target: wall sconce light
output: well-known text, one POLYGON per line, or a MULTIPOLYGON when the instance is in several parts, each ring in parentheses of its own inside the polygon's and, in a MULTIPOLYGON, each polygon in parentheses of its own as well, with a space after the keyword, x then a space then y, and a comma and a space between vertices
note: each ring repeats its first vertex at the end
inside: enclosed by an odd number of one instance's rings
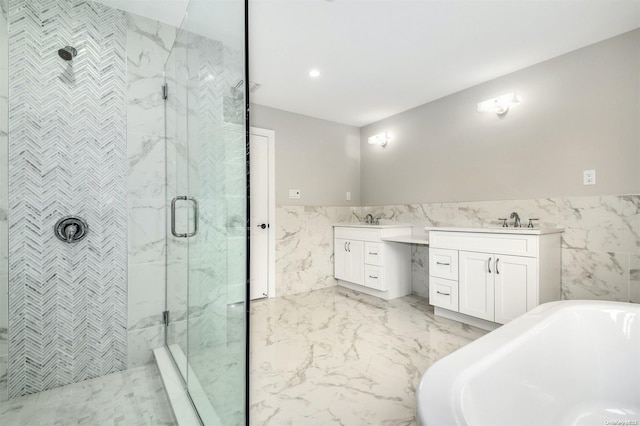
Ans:
POLYGON ((391 141, 393 137, 391 133, 385 131, 385 132, 372 136, 368 138, 368 143, 372 145, 376 145, 377 144, 383 147, 385 147, 389 141, 391 141))
POLYGON ((501 96, 478 103, 478 112, 492 112, 500 116, 506 114, 511 106, 518 104, 521 100, 521 98, 516 92, 512 92, 501 96))

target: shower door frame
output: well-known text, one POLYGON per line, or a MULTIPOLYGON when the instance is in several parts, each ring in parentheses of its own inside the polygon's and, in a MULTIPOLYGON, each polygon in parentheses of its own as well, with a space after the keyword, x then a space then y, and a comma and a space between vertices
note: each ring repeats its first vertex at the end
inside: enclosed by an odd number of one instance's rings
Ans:
MULTIPOLYGON (((249 173, 250 161, 250 148, 249 95, 248 84, 244 86, 244 154, 246 185, 244 194, 245 202, 244 246, 245 250, 244 301, 244 348, 245 352, 244 361, 244 425, 249 425, 249 387, 250 319, 250 237, 249 233, 250 209, 250 199, 249 195, 250 181, 249 173)), ((186 364, 181 366, 182 360, 177 360, 169 347, 170 319, 168 306, 170 301, 169 276, 167 272, 165 283, 166 311, 164 333, 164 345, 179 376, 182 385, 194 410, 197 414, 202 424, 221 423, 217 415, 203 415, 198 409, 198 405, 190 391, 190 382, 189 377, 193 377, 189 362, 189 354, 183 352, 186 359, 186 364)), ((249 81, 249 63, 248 0, 244 0, 244 82, 249 81)), ((187 351, 189 351, 189 320, 190 316, 189 305, 189 237, 185 239, 187 245, 186 272, 184 285, 186 289, 186 317, 187 351)), ((166 72, 169 61, 175 58, 173 45, 165 66, 164 84, 165 110, 165 142, 167 151, 169 143, 168 139, 167 118, 168 111, 166 98, 172 96, 171 89, 167 89, 167 77, 166 72)), ((165 242, 165 265, 168 270, 170 262, 170 229, 167 228, 165 242)), ((169 191, 169 164, 165 155, 166 175, 165 200, 169 201, 170 196, 169 191)), ((187 217, 191 218, 193 213, 191 209, 192 203, 188 203, 187 210, 187 217)), ((170 208, 167 204, 167 226, 170 227, 169 222, 170 208)), ((189 186, 189 168, 187 164, 187 186, 189 186)), ((189 157, 189 140, 186 144, 187 150, 187 160, 189 157)), ((187 234, 194 229, 187 224, 187 234)), ((182 31, 183 24, 177 31, 182 31)), ((177 173, 173 178, 178 179, 177 173)), ((187 202, 183 195, 182 200, 187 202)), ((189 193, 184 196, 190 197, 189 193)))

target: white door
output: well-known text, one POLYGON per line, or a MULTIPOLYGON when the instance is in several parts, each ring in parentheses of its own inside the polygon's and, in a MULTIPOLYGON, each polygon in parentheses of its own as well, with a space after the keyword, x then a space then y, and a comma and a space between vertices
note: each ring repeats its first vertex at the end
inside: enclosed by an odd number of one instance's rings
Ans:
POLYGON ((494 269, 495 255, 482 253, 459 251, 459 312, 490 321, 494 321, 494 269))
POLYGON ((250 134, 250 141, 250 299, 268 297, 269 257, 269 231, 270 227, 269 218, 269 138, 261 135, 250 134))
POLYGON ((527 312, 528 310, 537 305, 537 300, 531 300, 535 298, 535 286, 537 271, 537 262, 535 258, 531 258, 515 256, 496 255, 495 268, 495 322, 504 324, 527 312))

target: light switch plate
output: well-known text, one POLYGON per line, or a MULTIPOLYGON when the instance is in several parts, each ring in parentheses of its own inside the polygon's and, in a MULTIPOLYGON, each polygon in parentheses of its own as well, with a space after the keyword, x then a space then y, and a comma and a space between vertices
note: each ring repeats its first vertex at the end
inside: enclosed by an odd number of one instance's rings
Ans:
POLYGON ((300 199, 301 197, 301 193, 299 189, 290 189, 289 192, 289 199, 300 199))
POLYGON ((351 192, 346 192, 346 200, 349 201, 351 200, 351 192))
POLYGON ((595 185, 596 183, 596 174, 595 170, 591 169, 593 170, 584 170, 583 173, 583 181, 584 185, 595 185))

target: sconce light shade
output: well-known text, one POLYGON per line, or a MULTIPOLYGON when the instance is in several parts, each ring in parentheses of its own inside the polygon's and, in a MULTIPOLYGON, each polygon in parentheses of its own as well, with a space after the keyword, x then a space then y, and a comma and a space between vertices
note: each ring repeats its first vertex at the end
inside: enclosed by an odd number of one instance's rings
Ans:
POLYGON ((392 134, 388 132, 385 131, 385 132, 372 136, 368 138, 368 143, 372 145, 378 144, 379 145, 383 147, 385 147, 386 146, 388 142, 392 140, 392 134))
POLYGON ((509 107, 515 105, 521 102, 521 98, 516 92, 512 92, 501 96, 478 103, 478 112, 490 112, 495 113, 498 115, 502 115, 508 112, 509 107))

